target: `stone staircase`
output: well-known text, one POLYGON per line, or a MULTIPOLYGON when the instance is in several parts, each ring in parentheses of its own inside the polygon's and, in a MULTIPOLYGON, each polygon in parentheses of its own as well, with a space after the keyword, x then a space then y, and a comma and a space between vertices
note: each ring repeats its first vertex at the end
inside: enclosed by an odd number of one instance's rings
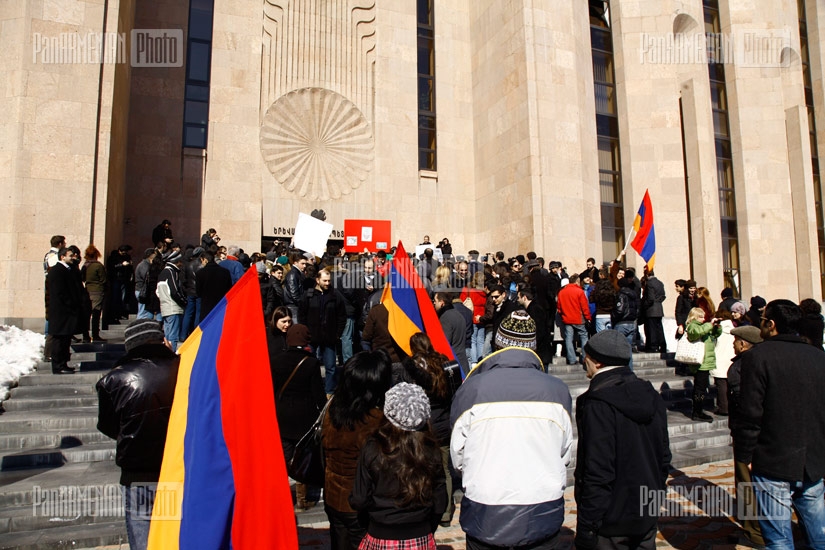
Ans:
MULTIPOLYGON (((118 483, 120 470, 114 464, 115 443, 97 431, 97 399, 93 385, 123 352, 122 334, 126 324, 112 327, 104 336, 109 342, 102 345, 75 345, 71 364, 81 366, 74 375, 52 375, 48 363, 40 364, 37 372, 22 378, 3 406, 6 410, 0 417, 0 549, 86 548, 127 543, 118 483), (61 488, 88 493, 60 496, 61 488), (75 505, 61 510, 59 503, 75 505)), ((714 417, 713 423, 693 422, 689 418, 692 375, 682 374, 671 358, 656 354, 634 353, 634 368, 637 375, 651 382, 662 394, 668 406, 668 426, 674 468, 728 459, 732 456, 726 417, 714 417)), ((555 358, 550 372, 566 382, 574 399, 587 389, 589 383, 580 365, 567 366, 563 358, 555 358)), ((325 523, 327 519, 321 505, 298 515, 300 525, 325 523)), ((575 458, 575 446, 573 460, 568 470, 568 483, 572 483, 575 458)), ((712 397, 708 397, 706 408, 712 410, 712 397)))
POLYGON ((97 430, 97 397, 94 387, 96 382, 124 352, 123 339, 126 320, 101 334, 108 340, 105 344, 74 344, 70 365, 77 368, 77 373, 66 375, 52 375, 49 363, 42 362, 32 374, 22 377, 8 400, 3 403, 3 412, 0 416, 0 549, 86 548, 127 543, 119 482, 120 471, 114 463, 115 442, 97 430))

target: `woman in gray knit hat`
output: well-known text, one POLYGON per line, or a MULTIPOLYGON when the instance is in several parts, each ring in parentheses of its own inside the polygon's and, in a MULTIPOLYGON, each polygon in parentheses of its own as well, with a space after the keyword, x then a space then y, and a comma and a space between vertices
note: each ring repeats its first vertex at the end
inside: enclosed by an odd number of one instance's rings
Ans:
POLYGON ((367 532, 358 550, 379 550, 390 547, 401 547, 411 550, 419 549, 436 550, 433 534, 447 505, 445 479, 440 450, 429 423, 430 403, 425 391, 418 385, 401 382, 386 392, 384 407, 384 420, 376 433, 367 442, 361 450, 353 489, 349 500, 353 509, 366 512, 369 517, 367 532))

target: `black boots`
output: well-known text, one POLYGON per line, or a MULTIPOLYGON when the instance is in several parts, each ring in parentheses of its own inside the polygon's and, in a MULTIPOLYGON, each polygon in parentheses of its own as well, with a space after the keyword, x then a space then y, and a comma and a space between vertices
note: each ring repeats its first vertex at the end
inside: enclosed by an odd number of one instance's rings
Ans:
POLYGON ((709 422, 713 422, 713 418, 709 415, 703 412, 704 398, 704 393, 699 393, 694 391, 693 400, 693 405, 692 420, 697 421, 709 422))

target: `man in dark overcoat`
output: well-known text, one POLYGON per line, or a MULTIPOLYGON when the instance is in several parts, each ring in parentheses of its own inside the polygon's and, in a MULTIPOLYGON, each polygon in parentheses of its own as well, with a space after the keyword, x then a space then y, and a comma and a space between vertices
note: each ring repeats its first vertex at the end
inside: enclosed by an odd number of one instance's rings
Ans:
POLYGON ((59 261, 49 270, 46 280, 49 296, 48 320, 49 324, 49 333, 53 340, 51 353, 52 359, 52 370, 54 374, 65 374, 75 372, 68 365, 71 351, 70 347, 72 335, 78 332, 81 317, 82 301, 81 289, 77 284, 71 269, 70 264, 74 259, 75 253, 67 247, 61 247, 58 252, 59 261))

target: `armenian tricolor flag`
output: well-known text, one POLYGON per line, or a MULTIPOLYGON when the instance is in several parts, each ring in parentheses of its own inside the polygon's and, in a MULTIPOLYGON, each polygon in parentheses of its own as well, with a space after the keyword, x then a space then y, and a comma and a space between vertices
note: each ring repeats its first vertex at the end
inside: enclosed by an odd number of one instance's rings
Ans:
POLYGON ((292 502, 277 422, 258 279, 254 268, 240 279, 180 348, 181 360, 149 535, 149 550, 196 549, 246 549, 261 548, 298 549, 297 534, 292 502))
POLYGON ((435 350, 454 360, 455 356, 442 328, 437 314, 430 298, 400 241, 387 274, 387 282, 382 295, 381 301, 389 312, 389 331, 395 341, 407 354, 412 355, 410 347, 410 337, 418 332, 424 332, 429 336, 435 350))
POLYGON ((646 191, 634 221, 633 228, 636 233, 631 245, 646 262, 648 269, 652 271, 654 269, 656 244, 655 239, 653 212, 648 191, 646 191))

